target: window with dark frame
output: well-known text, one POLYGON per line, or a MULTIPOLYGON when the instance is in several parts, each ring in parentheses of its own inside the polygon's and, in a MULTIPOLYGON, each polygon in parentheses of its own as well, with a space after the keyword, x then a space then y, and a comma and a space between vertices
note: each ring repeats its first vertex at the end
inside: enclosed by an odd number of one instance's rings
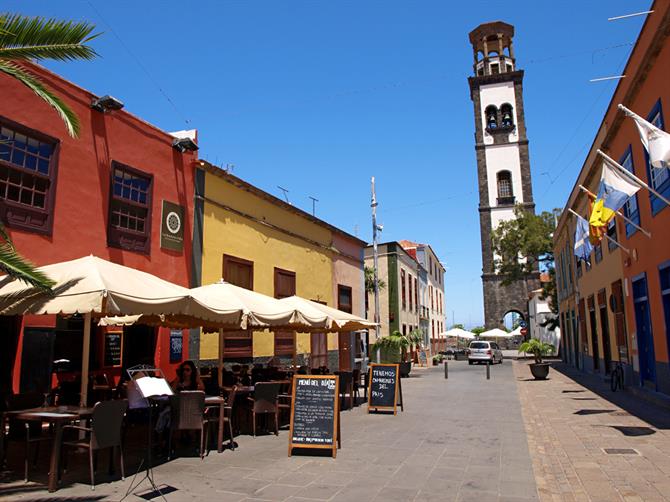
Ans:
POLYGON ((274 297, 278 299, 296 295, 296 274, 295 272, 275 267, 274 270, 274 297))
POLYGON ((342 285, 338 285, 338 310, 349 313, 353 313, 352 288, 348 286, 342 285))
POLYGON ((608 251, 612 251, 618 248, 616 242, 618 242, 617 235, 616 217, 613 217, 608 224, 607 231, 607 236, 611 239, 608 239, 608 251))
POLYGON ((510 171, 505 170, 498 172, 496 176, 497 180, 497 193, 498 191, 497 204, 500 205, 509 205, 514 203, 514 197, 512 183, 512 176, 510 171))
POLYGON ((4 118, 0 118, 0 199, 4 203, 0 211, 3 219, 9 226, 46 234, 51 234, 53 205, 55 194, 55 185, 57 166, 58 141, 37 131, 22 126, 4 118))
MULTIPOLYGON (((651 168, 649 156, 645 148, 644 152, 645 156, 648 177, 650 186, 666 198, 670 197, 670 168, 651 168)), ((665 131, 661 100, 659 99, 654 106, 647 118, 648 121, 660 129, 665 131)), ((666 204, 654 194, 650 192, 649 194, 652 212, 655 216, 660 210, 664 208, 666 204)))
POLYGON ((404 269, 401 269, 401 299, 402 309, 406 311, 406 287, 405 274, 406 276, 404 269))
POLYGON ((415 312, 418 312, 419 305, 418 298, 418 283, 417 278, 414 278, 414 284, 415 304, 415 312))
POLYGON ((253 290, 253 262, 234 256, 223 254, 223 279, 227 282, 246 289, 253 290))
POLYGON ((594 246, 594 248, 595 262, 598 263, 602 261, 602 243, 600 243, 594 246))
MULTIPOLYGON (((223 258, 222 271, 223 279, 227 282, 246 289, 253 290, 253 262, 248 260, 233 256, 224 254, 223 258)), ((253 357, 253 334, 251 330, 239 330, 241 331, 224 332, 224 359, 249 358, 253 357)))
MULTIPOLYGON (((639 226, 640 224, 640 215, 638 203, 638 195, 637 193, 627 199, 623 207, 623 212, 625 216, 639 226)), ((632 153, 632 147, 630 144, 625 153, 619 160, 620 165, 633 174, 635 172, 632 153)), ((629 237, 637 231, 636 227, 626 221, 625 225, 626 233, 626 237, 629 237)))
POLYGON ((412 312, 413 310, 413 296, 412 287, 413 283, 412 280, 413 280, 412 276, 408 274, 408 295, 409 311, 412 312))
POLYGON ((149 254, 150 250, 152 193, 153 176, 113 160, 111 169, 110 200, 108 223, 108 246, 149 254))

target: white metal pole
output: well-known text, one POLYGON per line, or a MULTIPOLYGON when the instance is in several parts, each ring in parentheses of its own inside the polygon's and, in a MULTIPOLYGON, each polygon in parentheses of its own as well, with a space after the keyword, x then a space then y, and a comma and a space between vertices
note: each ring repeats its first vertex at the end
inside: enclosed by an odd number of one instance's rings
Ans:
POLYGON ((217 377, 219 390, 223 385, 222 376, 223 366, 224 344, 224 332, 223 328, 219 329, 218 346, 218 364, 217 362, 218 369, 218 373, 217 377))
POLYGON ((611 166, 616 168, 631 179, 638 183, 641 186, 645 188, 662 200, 665 204, 670 206, 670 201, 648 185, 639 178, 619 164, 601 150, 599 148, 597 151, 611 166))
MULTIPOLYGON (((645 235, 651 239, 651 233, 644 229, 628 218, 620 211, 618 210, 614 213, 619 216, 623 219, 628 223, 632 225, 639 230, 645 235)), ((597 198, 596 194, 595 194, 586 188, 582 185, 579 185, 579 187, 582 191, 586 193, 593 199, 597 198)))
MULTIPOLYGON (((380 307, 379 298, 378 275, 378 258, 377 235, 378 228, 376 220, 376 208, 378 204, 376 199, 375 186, 375 178, 371 177, 371 197, 372 219, 373 241, 373 269, 374 291, 374 297, 375 311, 374 316, 376 339, 377 341, 380 336, 380 307)), ((377 363, 381 363, 380 352, 381 351, 377 350, 376 357, 377 363)))

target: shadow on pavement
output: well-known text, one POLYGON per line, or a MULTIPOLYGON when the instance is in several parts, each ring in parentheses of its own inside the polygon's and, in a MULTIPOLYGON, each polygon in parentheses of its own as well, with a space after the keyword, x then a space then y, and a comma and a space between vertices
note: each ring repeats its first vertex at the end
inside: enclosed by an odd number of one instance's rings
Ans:
POLYGON ((575 412, 573 413, 576 415, 590 415, 603 414, 610 413, 615 411, 617 410, 605 409, 582 409, 575 412))
MULTIPOLYGON (((611 391, 608 381, 604 381, 599 377, 583 373, 562 363, 552 363, 553 369, 611 403, 651 425, 657 429, 670 429, 670 414, 663 408, 637 397, 626 391, 616 393, 611 391)), ((562 393, 583 392, 572 390, 563 390, 562 393)))

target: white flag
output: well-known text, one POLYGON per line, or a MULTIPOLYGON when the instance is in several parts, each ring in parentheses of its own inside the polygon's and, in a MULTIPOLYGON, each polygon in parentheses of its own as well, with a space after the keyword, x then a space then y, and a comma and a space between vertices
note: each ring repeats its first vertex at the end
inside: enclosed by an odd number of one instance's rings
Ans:
POLYGON ((618 106, 629 116, 633 118, 639 131, 642 142, 649 155, 651 165, 655 168, 663 168, 670 167, 670 135, 631 111, 622 105, 618 106))

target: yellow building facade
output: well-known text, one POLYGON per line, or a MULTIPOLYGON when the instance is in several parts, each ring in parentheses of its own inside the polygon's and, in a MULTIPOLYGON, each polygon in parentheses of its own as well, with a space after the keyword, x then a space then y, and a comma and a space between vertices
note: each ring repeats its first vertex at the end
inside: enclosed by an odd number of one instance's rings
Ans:
MULTIPOLYGON (((213 283, 223 279, 273 297, 281 297, 293 294, 338 308, 333 285, 336 272, 333 264, 341 257, 341 253, 334 245, 334 234, 342 234, 354 241, 358 240, 215 166, 201 161, 201 179, 204 183, 196 197, 200 202, 202 221, 201 285, 213 283)), ((255 359, 287 354, 276 347, 277 335, 266 331, 245 335, 251 337, 252 353, 245 353, 255 359)), ((218 355, 218 333, 202 333, 200 340, 200 360, 216 359, 218 355)), ((297 355, 311 354, 310 334, 298 332, 293 349, 297 355)), ((338 351, 338 334, 328 334, 327 351, 338 351)), ((361 279, 351 286, 358 296, 363 287, 362 258, 360 262, 361 279)), ((286 335, 285 341, 290 343, 293 333, 286 335)), ((363 241, 357 243, 362 251, 363 241)))

